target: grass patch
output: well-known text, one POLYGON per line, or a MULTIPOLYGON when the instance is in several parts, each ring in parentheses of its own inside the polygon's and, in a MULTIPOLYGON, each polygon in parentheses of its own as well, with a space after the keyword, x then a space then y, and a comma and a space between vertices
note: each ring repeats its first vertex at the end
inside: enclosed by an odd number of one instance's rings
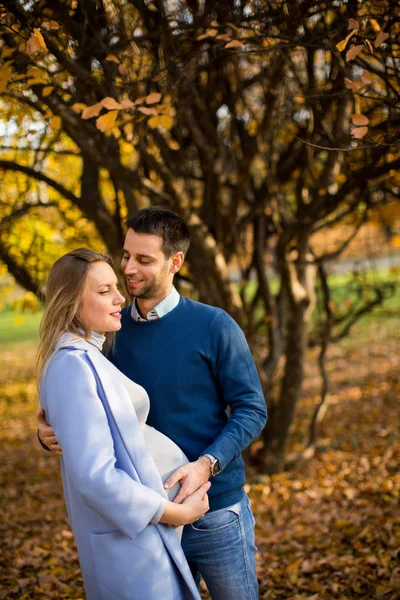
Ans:
POLYGON ((24 313, 20 313, 8 310, 4 311, 0 312, 0 342, 2 345, 13 346, 21 342, 38 341, 39 337, 39 326, 42 315, 42 311, 34 314, 26 312, 24 313))

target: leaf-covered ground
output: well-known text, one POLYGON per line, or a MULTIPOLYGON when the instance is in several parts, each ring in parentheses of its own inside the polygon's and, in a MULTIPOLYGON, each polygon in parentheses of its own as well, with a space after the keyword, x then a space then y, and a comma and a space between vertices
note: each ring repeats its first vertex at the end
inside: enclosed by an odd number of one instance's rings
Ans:
MULTIPOLYGON (((333 385, 330 408, 323 424, 316 457, 288 472, 271 477, 250 475, 248 488, 257 520, 258 562, 261 598, 265 600, 327 600, 355 598, 370 600, 394 600, 400 598, 400 525, 399 496, 400 482, 398 468, 400 456, 398 399, 400 388, 399 349, 399 320, 390 320, 391 326, 372 324, 357 342, 348 342, 331 350, 329 365, 333 385)), ((3 350, 0 386, 0 440, 1 448, 0 503, 2 514, 0 524, 0 599, 62 599, 77 600, 84 597, 76 550, 65 513, 57 458, 41 450, 35 438, 35 420, 36 390, 34 378, 34 344, 21 343, 3 350)), ((310 356, 304 399, 299 407, 296 433, 292 441, 292 449, 299 449, 306 436, 306 423, 318 395, 318 376, 310 356)))

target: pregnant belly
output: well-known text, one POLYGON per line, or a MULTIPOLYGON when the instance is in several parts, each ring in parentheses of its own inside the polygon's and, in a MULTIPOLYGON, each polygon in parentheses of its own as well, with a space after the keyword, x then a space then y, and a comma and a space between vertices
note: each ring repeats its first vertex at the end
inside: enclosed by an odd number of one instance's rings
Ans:
MULTIPOLYGON (((144 425, 143 430, 144 438, 159 472, 163 482, 179 467, 184 464, 189 462, 187 458, 180 448, 169 438, 149 425, 144 425)), ((168 490, 168 496, 171 501, 176 497, 180 487, 180 483, 176 483, 174 487, 168 490)))

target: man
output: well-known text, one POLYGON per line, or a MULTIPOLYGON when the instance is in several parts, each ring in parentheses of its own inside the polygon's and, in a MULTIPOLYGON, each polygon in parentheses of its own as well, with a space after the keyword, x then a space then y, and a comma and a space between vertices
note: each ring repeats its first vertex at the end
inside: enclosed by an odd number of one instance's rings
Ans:
MULTIPOLYGON (((211 477, 212 485, 209 491, 210 510, 203 518, 184 529, 182 545, 195 578, 204 577, 213 600, 257 600, 258 592, 255 564, 254 518, 244 489, 245 471, 241 453, 261 431, 266 422, 267 412, 257 372, 243 333, 231 317, 221 309, 205 305, 180 296, 173 284, 173 278, 182 265, 190 242, 189 228, 178 215, 163 207, 151 207, 140 211, 126 223, 128 229, 121 263, 128 293, 133 299, 132 305, 123 309, 122 328, 117 335, 113 355, 109 357, 124 374, 145 388, 150 398, 150 412, 147 422, 177 443, 191 461, 174 472, 164 485, 170 487, 179 480, 182 485, 175 502, 181 502, 211 477)), ((62 452, 42 413, 39 419, 39 434, 42 442, 57 452, 62 452)))

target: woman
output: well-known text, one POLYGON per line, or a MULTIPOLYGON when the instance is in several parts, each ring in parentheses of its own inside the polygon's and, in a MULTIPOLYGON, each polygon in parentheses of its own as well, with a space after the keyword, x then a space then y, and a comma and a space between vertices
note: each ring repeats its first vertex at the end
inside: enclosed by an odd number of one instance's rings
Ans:
POLYGON ((48 280, 45 310, 41 325, 41 339, 38 358, 40 373, 40 402, 63 450, 61 465, 65 499, 72 529, 77 543, 87 600, 199 600, 199 595, 174 529, 165 525, 178 526, 194 522, 208 511, 207 483, 179 506, 168 500, 154 457, 164 456, 159 469, 169 471, 177 467, 177 460, 184 460, 182 453, 172 441, 153 429, 143 427, 149 404, 146 392, 122 375, 100 352, 106 337, 120 329, 120 310, 124 299, 117 289, 117 279, 107 257, 86 249, 79 249, 63 256, 53 265, 48 280))

